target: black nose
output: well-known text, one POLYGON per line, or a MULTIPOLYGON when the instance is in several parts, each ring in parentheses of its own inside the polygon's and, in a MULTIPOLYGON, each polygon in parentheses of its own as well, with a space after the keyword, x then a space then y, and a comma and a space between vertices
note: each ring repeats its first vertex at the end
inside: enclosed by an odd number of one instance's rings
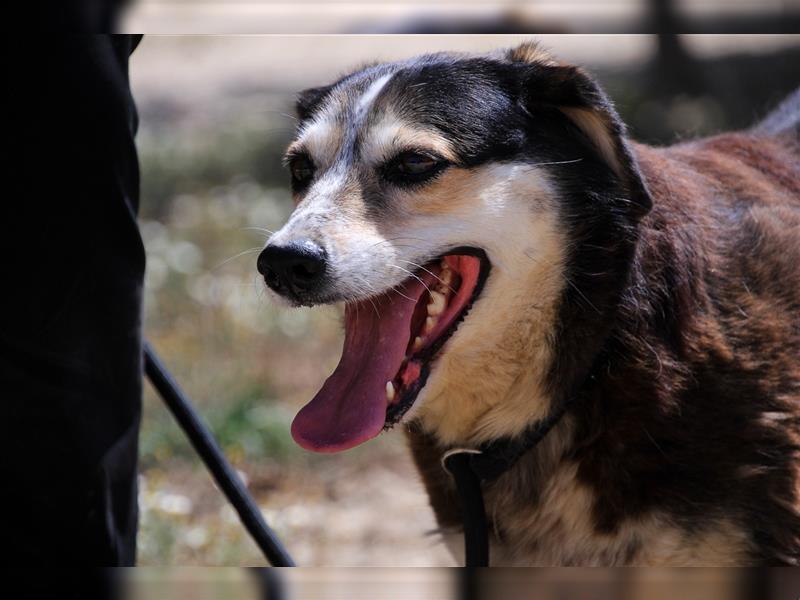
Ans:
POLYGON ((318 286, 324 275, 327 263, 325 250, 315 243, 309 240, 298 240, 285 245, 269 245, 260 254, 257 261, 258 272, 263 275, 268 286, 275 291, 282 294, 291 293, 295 295, 309 292, 318 286))

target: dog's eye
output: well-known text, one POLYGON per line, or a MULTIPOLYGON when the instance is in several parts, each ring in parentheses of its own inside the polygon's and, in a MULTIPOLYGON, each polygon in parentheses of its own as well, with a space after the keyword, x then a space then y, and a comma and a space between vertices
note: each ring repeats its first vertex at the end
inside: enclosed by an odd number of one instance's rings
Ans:
POLYGON ((437 161, 430 157, 415 153, 409 153, 399 156, 397 162, 397 167, 399 171, 405 174, 418 175, 428 172, 437 165, 437 161))
POLYGON ((289 167, 293 181, 298 185, 302 185, 308 182, 313 177, 314 171, 314 166, 310 158, 305 155, 295 155, 289 159, 289 167))
POLYGON ((383 170, 384 177, 391 182, 398 185, 408 185, 422 182, 432 177, 441 171, 446 165, 445 161, 417 152, 404 152, 387 163, 383 170))

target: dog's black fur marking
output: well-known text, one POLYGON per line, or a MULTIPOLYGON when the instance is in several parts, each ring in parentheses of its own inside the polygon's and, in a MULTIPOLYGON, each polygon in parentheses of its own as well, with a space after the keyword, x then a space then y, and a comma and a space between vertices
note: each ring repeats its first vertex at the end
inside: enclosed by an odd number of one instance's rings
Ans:
POLYGON ((295 111, 301 122, 310 119, 313 115, 315 111, 330 92, 333 89, 334 85, 325 86, 310 88, 302 91, 297 94, 295 105, 295 111))

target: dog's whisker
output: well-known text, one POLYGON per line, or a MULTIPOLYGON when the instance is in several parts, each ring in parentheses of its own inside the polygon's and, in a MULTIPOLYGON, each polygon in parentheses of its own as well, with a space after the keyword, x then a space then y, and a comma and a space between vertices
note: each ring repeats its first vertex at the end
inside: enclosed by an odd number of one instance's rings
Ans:
POLYGON ((390 266, 399 269, 407 273, 412 277, 419 281, 428 292, 431 293, 430 289, 421 278, 411 271, 400 266, 392 264, 388 265, 390 266))
POLYGON ((380 319, 380 313, 372 297, 368 295, 368 300, 369 300, 374 310, 375 314, 378 319, 380 319))
MULTIPOLYGON (((357 281, 362 283, 364 285, 358 286, 362 288, 362 298, 364 295, 369 302, 370 302, 377 317, 380 319, 380 313, 373 299, 374 294, 374 290, 373 286, 369 283, 367 279, 361 276, 357 281)), ((358 315, 358 304, 361 303, 356 300, 356 319, 358 315)))
POLYGON ((391 288, 391 292, 392 291, 396 293, 402 297, 412 302, 416 302, 415 300, 409 297, 402 293, 396 288, 391 288))
MULTIPOLYGON (((428 241, 421 238, 407 237, 396 237, 392 238, 388 238, 377 242, 368 247, 367 249, 373 248, 382 244, 388 244, 397 241, 406 240, 426 242, 428 241)), ((398 246, 402 246, 402 244, 392 244, 398 246)), ((411 247, 417 247, 415 246, 408 246, 411 247)))
MULTIPOLYGON (((586 303, 590 307, 599 314, 603 313, 592 303, 572 280, 565 274, 561 272, 561 276, 565 283, 571 287, 586 303)), ((540 263, 545 263, 551 267, 555 267, 555 265, 550 261, 533 256, 528 252, 524 252, 524 255, 530 259, 540 263)))
POLYGON ((405 260, 400 258, 401 261, 414 266, 426 272, 436 278, 439 282, 443 284, 455 294, 456 290, 452 286, 445 284, 443 280, 437 275, 428 269, 421 265, 413 261, 405 260))
POLYGON ((569 279, 566 275, 562 275, 563 278, 568 285, 574 289, 589 306, 599 314, 602 314, 600 310, 590 301, 578 287, 576 284, 569 279))
POLYGON ((250 248, 224 260, 220 263, 213 267, 212 270, 215 270, 220 268, 226 264, 232 261, 245 255, 253 253, 262 250, 262 246, 250 248))
POLYGON ((553 161, 547 162, 533 163, 526 166, 543 166, 554 165, 569 164, 581 162, 584 158, 578 158, 574 159, 559 161, 553 161))
POLYGON ((272 235, 276 232, 268 228, 252 226, 248 226, 246 227, 242 227, 241 230, 251 230, 266 234, 267 236, 272 235))

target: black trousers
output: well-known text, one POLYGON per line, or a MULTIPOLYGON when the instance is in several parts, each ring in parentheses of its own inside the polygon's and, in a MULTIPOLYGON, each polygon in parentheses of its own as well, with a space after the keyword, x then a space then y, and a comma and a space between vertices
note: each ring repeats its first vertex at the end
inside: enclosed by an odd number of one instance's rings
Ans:
POLYGON ((30 36, 7 42, 5 96, 10 105, 5 114, 6 186, 1 208, 0 381, 0 534, 6 563, 110 566, 134 564, 137 527, 137 440, 141 409, 142 361, 142 290, 145 256, 136 221, 139 189, 138 163, 134 141, 137 120, 127 75, 128 58, 138 40, 125 35, 30 36))

